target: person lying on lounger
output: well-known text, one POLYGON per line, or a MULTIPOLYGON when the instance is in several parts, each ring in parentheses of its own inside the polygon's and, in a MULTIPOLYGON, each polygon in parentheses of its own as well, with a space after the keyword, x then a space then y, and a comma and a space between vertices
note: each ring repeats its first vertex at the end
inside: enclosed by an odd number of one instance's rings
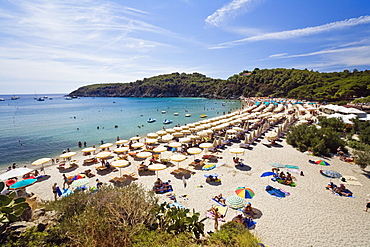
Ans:
POLYGON ((340 186, 338 187, 334 187, 333 190, 335 192, 343 196, 349 197, 347 196, 352 196, 352 193, 348 191, 344 185, 345 184, 340 184, 340 186))
POLYGON ((246 214, 251 216, 252 218, 254 215, 253 209, 250 202, 248 202, 248 204, 243 208, 243 212, 246 214))
POLYGON ((217 196, 214 196, 213 199, 220 203, 224 205, 226 205, 226 202, 222 195, 222 193, 217 196))

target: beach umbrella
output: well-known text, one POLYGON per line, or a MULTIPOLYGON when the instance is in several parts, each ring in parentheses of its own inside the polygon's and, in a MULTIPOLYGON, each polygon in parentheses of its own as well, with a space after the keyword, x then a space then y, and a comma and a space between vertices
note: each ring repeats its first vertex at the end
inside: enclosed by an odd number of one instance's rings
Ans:
POLYGON ((148 144, 153 144, 158 142, 158 140, 157 139, 150 138, 146 139, 145 143, 146 142, 148 144))
POLYGON ((311 156, 314 156, 313 152, 311 151, 306 151, 303 153, 311 156))
POLYGON ((185 134, 183 135, 187 135, 191 134, 191 131, 187 129, 186 130, 182 130, 181 133, 185 134))
POLYGON ((103 159, 108 157, 112 155, 111 154, 110 152, 101 152, 99 153, 94 157, 98 158, 103 159))
POLYGON ((277 138, 278 136, 279 135, 275 132, 273 131, 268 133, 264 136, 269 140, 273 140, 277 138))
POLYGON ((254 197, 255 195, 255 193, 249 188, 242 187, 238 187, 235 191, 236 195, 243 198, 247 198, 250 199, 254 197))
POLYGON ((5 173, 0 175, 0 180, 4 180, 3 181, 9 178, 17 177, 22 176, 25 174, 29 173, 33 171, 32 169, 21 167, 23 168, 16 168, 6 172, 5 173))
POLYGON ((120 140, 115 142, 117 143, 115 144, 120 144, 118 145, 124 144, 128 142, 128 140, 120 140))
POLYGON ((181 143, 188 143, 192 140, 190 138, 184 137, 185 138, 180 138, 179 141, 181 143))
POLYGON ((235 134, 238 132, 234 129, 230 129, 226 131, 226 133, 231 134, 235 134))
POLYGON ((174 136, 170 134, 167 134, 161 138, 163 142, 167 142, 172 140, 174 137, 174 136))
POLYGON ((170 147, 177 148, 182 146, 183 145, 179 142, 172 142, 167 145, 170 147))
POLYGON ((208 136, 208 133, 207 133, 203 131, 199 132, 197 132, 197 135, 201 137, 205 137, 208 136))
POLYGON ((90 153, 95 151, 96 149, 97 148, 89 147, 87 148, 85 148, 81 150, 82 152, 86 153, 90 153))
POLYGON ((159 136, 163 136, 167 134, 167 132, 163 130, 160 130, 155 133, 159 136))
POLYGON ((198 146, 201 148, 207 149, 213 146, 213 143, 202 143, 198 146))
POLYGON ((127 152, 129 149, 129 147, 122 147, 114 149, 114 152, 119 153, 123 152, 127 152))
POLYGON ((154 139, 158 138, 158 134, 156 133, 148 133, 146 136, 149 138, 153 138, 154 139))
POLYGON ((200 139, 200 136, 196 135, 191 135, 187 136, 187 137, 193 140, 196 139, 200 139))
POLYGON ((237 157, 237 154, 241 154, 244 153, 245 149, 239 148, 232 148, 228 151, 231 153, 236 154, 237 157))
POLYGON ((132 147, 136 149, 139 148, 143 147, 145 144, 143 143, 137 142, 139 143, 135 143, 131 145, 132 147))
POLYGON ((158 147, 157 147, 152 150, 155 152, 159 152, 159 153, 167 151, 167 148, 162 146, 158 147))
POLYGON ((10 190, 14 190, 21 189, 25 188, 33 184, 38 180, 36 179, 25 179, 23 180, 22 180, 13 184, 9 187, 10 190))
POLYGON ((262 173, 260 177, 274 176, 276 174, 273 172, 264 172, 263 175, 262 173))
POLYGON ((167 168, 167 166, 162 164, 151 164, 153 165, 149 165, 148 168, 148 169, 156 172, 157 177, 158 179, 158 172, 159 170, 163 170, 167 168))
POLYGON ((81 179, 74 180, 71 184, 72 187, 81 187, 86 185, 89 184, 89 179, 87 178, 79 178, 81 179))
POLYGON ((173 133, 175 133, 177 131, 173 129, 166 129, 166 132, 170 134, 173 133))
POLYGON ((174 127, 173 129, 176 131, 181 131, 183 129, 180 127, 174 127))
POLYGON ((235 209, 239 209, 245 206, 247 202, 241 197, 236 195, 232 196, 231 196, 226 199, 226 205, 231 208, 235 209))
POLYGON ((327 162, 323 160, 318 160, 316 161, 315 162, 315 163, 321 165, 325 166, 329 166, 331 165, 327 162))
POLYGON ((203 150, 199 148, 188 148, 187 151, 187 153, 195 155, 194 156, 194 160, 195 160, 195 156, 196 154, 200 154, 203 150))
POLYGON ((136 157, 141 158, 147 158, 152 156, 152 153, 150 152, 140 152, 136 154, 136 157))
POLYGON ((136 141, 140 139, 140 137, 138 136, 133 136, 135 137, 131 137, 130 140, 132 141, 136 141))
POLYGON ((105 149, 106 148, 108 148, 114 145, 111 143, 106 143, 101 145, 100 144, 100 148, 105 149))
POLYGON ((212 134, 213 132, 213 130, 209 129, 205 129, 203 132, 208 134, 212 134))
POLYGON ((280 168, 285 168, 285 165, 282 164, 277 162, 273 162, 273 163, 268 164, 273 167, 280 168))
POLYGON ((65 153, 61 155, 60 154, 60 158, 69 158, 77 154, 76 152, 69 152, 65 153))
POLYGON ((130 163, 129 161, 125 160, 115 160, 117 161, 113 161, 111 165, 114 167, 120 168, 120 178, 121 176, 121 168, 128 166, 130 163))
POLYGON ((333 170, 320 170, 320 172, 323 176, 331 178, 340 178, 343 176, 340 173, 333 170))
POLYGON ((170 156, 170 160, 173 161, 178 162, 178 168, 179 166, 179 162, 184 161, 187 157, 184 155, 180 154, 177 154, 170 156))
POLYGON ((42 165, 42 170, 44 171, 44 175, 45 173, 44 164, 49 162, 53 159, 49 158, 43 158, 39 159, 33 162, 32 165, 33 166, 42 165))
POLYGON ((180 132, 176 132, 171 134, 175 137, 180 137, 184 135, 184 134, 180 132))

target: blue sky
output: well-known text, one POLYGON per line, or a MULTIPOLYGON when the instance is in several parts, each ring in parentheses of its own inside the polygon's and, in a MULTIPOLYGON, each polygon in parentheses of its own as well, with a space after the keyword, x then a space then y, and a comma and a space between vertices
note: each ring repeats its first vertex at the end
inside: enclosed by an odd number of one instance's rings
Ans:
POLYGON ((306 69, 324 72, 350 70, 356 69, 361 70, 370 69, 370 0, 312 0, 308 1, 286 0, 110 0, 1 0, 0 5, 0 94, 43 93, 68 93, 84 85, 107 82, 130 82, 157 75, 175 72, 198 72, 214 78, 225 79, 244 70, 252 70, 256 68, 287 68, 306 69))

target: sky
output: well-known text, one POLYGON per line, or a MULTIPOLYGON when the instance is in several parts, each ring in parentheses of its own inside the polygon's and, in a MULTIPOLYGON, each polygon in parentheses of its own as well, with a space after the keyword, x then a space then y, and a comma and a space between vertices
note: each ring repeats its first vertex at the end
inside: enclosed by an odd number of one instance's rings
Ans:
POLYGON ((226 79, 245 70, 283 68, 306 69, 323 72, 370 69, 370 0, 313 0, 307 1, 285 0, 76 0, 0 0, 0 94, 23 94, 68 93, 82 86, 98 83, 132 82, 157 75, 178 72, 192 73, 197 72, 213 78, 226 79))

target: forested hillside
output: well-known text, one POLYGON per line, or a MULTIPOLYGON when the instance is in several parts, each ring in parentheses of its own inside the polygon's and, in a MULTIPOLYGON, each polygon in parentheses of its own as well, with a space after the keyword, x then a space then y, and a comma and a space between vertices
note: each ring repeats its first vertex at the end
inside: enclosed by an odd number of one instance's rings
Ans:
POLYGON ((97 97, 196 97, 219 98, 234 98, 258 96, 288 97, 290 98, 325 101, 333 101, 350 100, 356 98, 370 95, 370 70, 360 71, 355 70, 351 72, 347 70, 341 72, 323 73, 306 70, 288 69, 265 69, 261 70, 257 68, 252 71, 244 71, 230 77, 226 80, 217 79, 213 79, 199 73, 188 74, 184 73, 175 73, 155 76, 134 82, 126 83, 95 84, 82 87, 70 93, 70 96, 88 97, 92 96, 97 97))

